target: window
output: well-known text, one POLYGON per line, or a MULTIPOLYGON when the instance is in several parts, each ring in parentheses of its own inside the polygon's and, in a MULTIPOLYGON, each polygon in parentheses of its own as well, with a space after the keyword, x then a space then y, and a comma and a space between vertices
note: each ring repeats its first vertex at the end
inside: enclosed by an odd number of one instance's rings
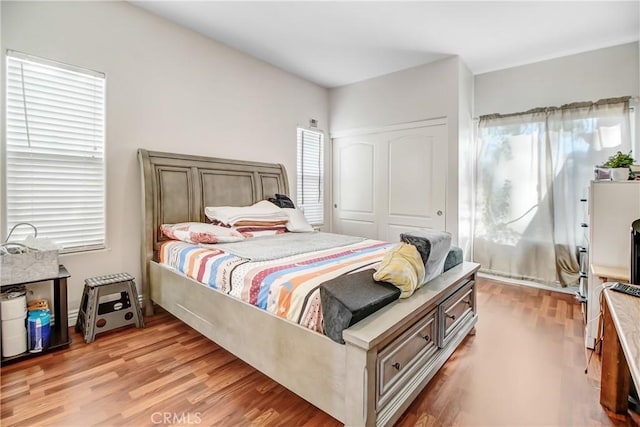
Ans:
POLYGON ((303 212, 308 222, 312 225, 322 225, 324 221, 323 184, 324 186, 323 161, 323 132, 297 128, 297 202, 298 206, 303 212))
MULTIPOLYGON (((104 152, 105 130, 105 76, 99 73, 53 62, 8 50, 6 76, 6 186, 6 233, 17 223, 27 222, 37 226, 38 236, 51 239, 66 252, 94 249, 105 246, 105 165, 104 152)), ((11 240, 23 238, 33 232, 29 227, 18 227, 13 234, 11 240)))
POLYGON ((587 195, 589 183, 594 175, 594 165, 602 164, 610 156, 618 151, 629 152, 632 146, 628 97, 597 101, 593 103, 587 102, 537 109, 523 113, 483 116, 478 127, 476 170, 476 196, 473 258, 483 266, 485 272, 520 279, 530 280, 552 286, 575 285, 579 279, 579 267, 576 246, 584 246, 584 229, 578 225, 585 219, 579 200, 587 195))

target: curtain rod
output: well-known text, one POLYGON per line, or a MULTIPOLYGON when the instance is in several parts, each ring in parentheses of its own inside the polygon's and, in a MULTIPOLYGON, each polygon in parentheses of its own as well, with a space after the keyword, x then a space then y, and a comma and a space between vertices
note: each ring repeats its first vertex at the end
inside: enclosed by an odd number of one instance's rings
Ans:
MULTIPOLYGON (((483 119, 503 118, 514 117, 521 115, 546 112, 550 111, 574 109, 590 107, 596 105, 601 105, 614 104, 622 102, 627 102, 632 100, 637 102, 640 101, 640 97, 624 96, 625 97, 606 98, 593 102, 589 101, 564 104, 559 107, 551 106, 553 107, 537 107, 526 111, 506 114, 495 113, 474 117, 473 120, 476 121, 483 119)), ((635 109, 631 105, 630 109, 635 109)))

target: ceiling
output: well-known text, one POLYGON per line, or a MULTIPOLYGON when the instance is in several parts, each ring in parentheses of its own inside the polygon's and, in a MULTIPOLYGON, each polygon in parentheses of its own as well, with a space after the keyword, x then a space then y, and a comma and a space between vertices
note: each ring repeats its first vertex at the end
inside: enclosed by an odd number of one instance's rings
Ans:
POLYGON ((349 2, 301 1, 297 2, 243 1, 228 2, 184 1, 131 1, 134 5, 152 12, 303 78, 329 88, 348 84, 434 61, 453 55, 459 55, 473 73, 477 74, 639 40, 640 36, 640 1, 571 1, 495 2, 475 1, 349 2))

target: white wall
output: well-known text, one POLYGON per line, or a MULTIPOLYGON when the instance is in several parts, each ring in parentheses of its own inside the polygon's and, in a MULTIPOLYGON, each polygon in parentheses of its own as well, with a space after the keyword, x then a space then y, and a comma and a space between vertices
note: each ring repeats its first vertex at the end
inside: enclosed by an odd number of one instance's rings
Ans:
POLYGON ((363 128, 368 128, 440 117, 457 116, 458 57, 451 57, 436 62, 411 68, 353 84, 331 89, 329 103, 331 132, 363 128))
POLYGON ((448 138, 449 150, 448 154, 446 228, 452 233, 457 243, 458 219, 458 104, 460 61, 458 57, 451 57, 436 62, 411 68, 361 82, 329 90, 330 132, 372 128, 379 128, 384 126, 436 118, 446 118, 448 127, 448 138))
POLYGON ((524 111, 535 107, 556 106, 572 102, 593 101, 604 98, 623 96, 636 96, 640 95, 639 47, 636 42, 559 58, 483 74, 475 75, 475 93, 474 112, 476 116, 495 113, 510 113, 524 111))
POLYGON ((11 49, 103 72, 107 75, 106 145, 107 175, 107 250, 60 257, 71 273, 69 292, 70 311, 78 308, 85 277, 126 271, 140 279, 139 253, 141 229, 139 174, 136 156, 137 148, 210 156, 283 163, 288 170, 290 189, 296 189, 296 125, 308 125, 309 117, 317 118, 321 129, 328 130, 328 92, 322 88, 124 2, 8 2, 2 1, 2 50, 11 49))

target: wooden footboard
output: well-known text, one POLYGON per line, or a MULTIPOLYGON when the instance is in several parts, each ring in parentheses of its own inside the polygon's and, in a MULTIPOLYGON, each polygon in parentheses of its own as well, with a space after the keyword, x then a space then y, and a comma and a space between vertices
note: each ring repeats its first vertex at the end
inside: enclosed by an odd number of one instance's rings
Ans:
POLYGON ((343 332, 346 345, 339 344, 326 337, 211 289, 155 262, 151 262, 149 279, 152 300, 227 350, 327 413, 349 426, 391 425, 397 420, 471 330, 476 322, 474 281, 477 264, 467 263, 457 266, 430 282, 408 299, 396 301, 343 332))
POLYGON ((239 358, 342 422, 344 418, 344 380, 346 348, 324 336, 293 323, 272 315, 258 308, 208 288, 203 285, 152 261, 150 269, 151 299, 178 318, 239 358))

